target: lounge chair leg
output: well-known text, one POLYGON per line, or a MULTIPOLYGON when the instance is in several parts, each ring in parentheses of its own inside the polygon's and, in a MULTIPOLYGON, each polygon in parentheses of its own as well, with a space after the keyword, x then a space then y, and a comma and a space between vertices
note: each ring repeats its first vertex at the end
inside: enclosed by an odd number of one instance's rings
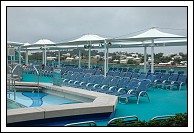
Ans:
POLYGON ((138 96, 137 99, 137 105, 139 102, 140 96, 138 96))

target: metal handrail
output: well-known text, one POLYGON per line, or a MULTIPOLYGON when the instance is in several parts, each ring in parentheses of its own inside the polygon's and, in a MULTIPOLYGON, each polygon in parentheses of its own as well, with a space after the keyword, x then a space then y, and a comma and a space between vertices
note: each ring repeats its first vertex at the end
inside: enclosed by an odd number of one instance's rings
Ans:
POLYGON ((134 115, 135 116, 131 116, 119 117, 111 119, 107 124, 107 126, 115 125, 117 123, 114 123, 118 120, 123 120, 124 123, 132 123, 136 121, 138 121, 138 117, 134 115), (128 118, 132 118, 129 120, 127 120, 128 118))
POLYGON ((96 126, 96 122, 94 121, 86 121, 84 122, 72 123, 64 125, 65 126, 96 126))
MULTIPOLYGON (((33 67, 35 70, 38 77, 37 83, 38 85, 38 94, 39 92, 39 77, 40 75, 36 67, 33 65, 33 67)), ((36 75, 35 74, 35 76, 36 76, 36 75)))
POLYGON ((9 90, 11 90, 10 85, 10 80, 12 80, 12 90, 14 93, 14 100, 16 100, 16 92, 15 81, 17 80, 11 77, 6 78, 9 80, 9 90))
POLYGON ((11 68, 10 69, 9 73, 10 72, 11 74, 12 70, 11 72, 12 68, 12 67, 8 65, 7 67, 11 68))
MULTIPOLYGON (((17 67, 20 66, 21 68, 21 64, 17 64, 12 70, 11 73, 12 78, 13 76, 13 75, 17 67)), ((20 80, 22 74, 20 72, 18 75, 20 80)))

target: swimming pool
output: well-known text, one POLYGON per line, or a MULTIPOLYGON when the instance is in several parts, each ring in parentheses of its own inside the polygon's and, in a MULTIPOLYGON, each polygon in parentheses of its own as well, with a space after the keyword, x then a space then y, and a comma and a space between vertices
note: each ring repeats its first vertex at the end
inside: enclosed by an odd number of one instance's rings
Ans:
MULTIPOLYGON (((25 92, 25 91, 23 92, 16 92, 16 102, 20 103, 26 106, 27 107, 34 107, 45 106, 58 105, 67 104, 80 103, 80 101, 78 101, 62 97, 57 96, 43 92, 38 92, 40 93, 36 92, 30 91, 25 92)), ((10 99, 13 99, 14 98, 13 94, 11 94, 10 97, 10 99)), ((11 103, 8 103, 8 109, 10 109, 9 106, 10 108, 9 104, 11 103)))
MULTIPOLYGON (((115 111, 110 115, 112 116, 101 117, 95 114, 97 116, 92 116, 92 118, 86 115, 85 117, 79 116, 75 116, 68 119, 67 118, 63 119, 58 119, 54 121, 41 123, 35 123, 31 125, 34 126, 64 126, 64 124, 67 124, 73 122, 79 122, 89 120, 94 120, 97 124, 97 126, 107 126, 108 121, 113 118, 127 116, 135 115, 138 116, 139 120, 144 120, 148 121, 152 118, 156 116, 167 115, 173 115, 177 113, 183 113, 188 111, 188 101, 187 99, 188 91, 186 86, 182 86, 184 87, 180 91, 174 90, 176 91, 172 91, 163 89, 157 89, 149 88, 148 92, 151 102, 149 103, 146 98, 144 99, 145 98, 140 99, 140 103, 138 104, 132 99, 130 100, 128 104, 122 104, 118 103, 117 102, 115 111)), ((31 74, 26 74, 24 80, 25 81, 27 77, 33 81, 35 75, 31 74)), ((53 78, 49 77, 45 77, 42 82, 51 82, 53 78)), ((73 90, 76 89, 76 91, 87 91, 88 95, 91 91, 86 90, 74 88, 73 90)))

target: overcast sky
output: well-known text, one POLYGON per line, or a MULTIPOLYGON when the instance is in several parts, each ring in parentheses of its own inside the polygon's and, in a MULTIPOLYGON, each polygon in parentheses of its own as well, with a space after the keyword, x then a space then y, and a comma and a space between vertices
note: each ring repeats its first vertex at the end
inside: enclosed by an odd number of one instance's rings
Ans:
MULTIPOLYGON (((10 41, 23 42, 34 43, 40 39, 48 39, 54 42, 57 42, 75 39, 79 37, 84 34, 97 34, 103 37, 116 37, 126 35, 125 37, 132 36, 134 31, 135 32, 155 26, 160 28, 158 30, 179 35, 187 36, 187 7, 7 7, 7 40, 10 41), (169 29, 160 29, 162 28, 171 28, 169 29)), ((187 52, 187 47, 185 46, 183 47, 175 47, 159 48, 155 48, 156 53, 160 52, 169 53, 187 52)), ((120 51, 124 51, 133 52, 135 51, 143 53, 143 49, 120 49, 120 51)))

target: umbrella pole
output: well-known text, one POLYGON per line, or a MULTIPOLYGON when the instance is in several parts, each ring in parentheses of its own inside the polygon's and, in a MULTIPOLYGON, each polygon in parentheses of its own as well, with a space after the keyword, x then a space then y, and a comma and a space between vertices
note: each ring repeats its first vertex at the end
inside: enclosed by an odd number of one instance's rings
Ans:
POLYGON ((28 65, 28 50, 26 50, 26 56, 25 61, 26 59, 26 65, 28 65))
POLYGON ((79 49, 79 68, 81 68, 81 51, 79 49))
POLYGON ((106 56, 107 54, 106 51, 107 53, 106 49, 107 51, 106 45, 106 41, 105 39, 104 46, 104 51, 105 49, 104 54, 104 77, 106 77, 106 71, 107 73, 106 66, 107 68, 106 63, 107 65, 106 61, 107 63, 106 56))
POLYGON ((45 47, 45 61, 44 65, 46 66, 47 57, 46 52, 46 44, 45 47))
POLYGON ((60 69, 60 49, 58 52, 58 63, 60 69))
POLYGON ((144 73, 146 73, 146 65, 147 53, 147 48, 148 47, 144 46, 144 73))
POLYGON ((88 65, 88 69, 90 69, 91 56, 91 42, 90 40, 89 49, 89 60, 88 65))
POLYGON ((44 64, 44 51, 42 51, 42 64, 44 64))
POLYGON ((109 64, 108 59, 109 55, 108 48, 107 49, 107 55, 106 59, 107 57, 106 68, 106 72, 108 72, 108 62, 109 64))
POLYGON ((151 53, 151 73, 154 73, 154 40, 152 40, 151 53))

